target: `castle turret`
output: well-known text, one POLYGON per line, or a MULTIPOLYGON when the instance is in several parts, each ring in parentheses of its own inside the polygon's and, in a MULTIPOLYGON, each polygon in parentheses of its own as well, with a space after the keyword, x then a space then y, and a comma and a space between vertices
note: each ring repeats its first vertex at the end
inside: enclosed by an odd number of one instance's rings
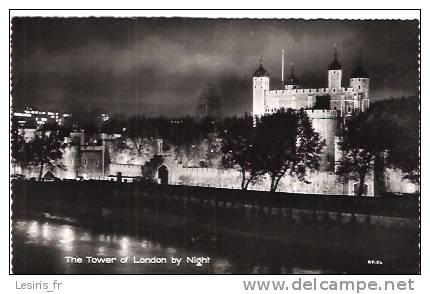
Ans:
POLYGON ((359 104, 358 104, 360 108, 361 111, 366 111, 369 107, 369 79, 366 71, 363 70, 361 63, 361 56, 358 65, 356 69, 353 73, 350 80, 350 87, 353 88, 355 93, 357 93, 357 97, 359 104))
POLYGON ((328 69, 328 87, 330 92, 333 93, 339 92, 341 90, 342 72, 342 66, 338 59, 337 52, 337 48, 335 44, 335 46, 334 61, 331 63, 328 69))
POLYGON ((268 72, 264 69, 262 57, 260 57, 260 65, 258 69, 254 72, 253 77, 253 103, 252 114, 260 116, 260 115, 264 115, 265 111, 265 91, 269 90, 270 77, 268 72))

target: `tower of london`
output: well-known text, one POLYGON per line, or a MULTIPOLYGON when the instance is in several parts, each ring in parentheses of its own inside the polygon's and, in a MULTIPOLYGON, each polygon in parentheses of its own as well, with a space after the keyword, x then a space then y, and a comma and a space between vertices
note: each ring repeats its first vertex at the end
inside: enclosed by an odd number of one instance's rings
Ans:
POLYGON ((253 75, 253 103, 252 114, 259 116, 274 113, 282 108, 287 109, 305 109, 312 122, 314 128, 321 136, 324 143, 323 152, 321 156, 321 171, 334 171, 339 152, 336 152, 336 147, 339 119, 348 117, 355 111, 366 111, 369 107, 369 79, 367 73, 363 69, 360 62, 350 78, 348 87, 342 87, 342 65, 339 61, 337 52, 335 48, 333 61, 329 64, 327 72, 327 87, 323 88, 301 88, 299 81, 295 76, 294 71, 294 64, 292 64, 289 78, 284 81, 284 57, 282 52, 282 89, 270 89, 270 76, 267 70, 263 66, 263 61, 261 56, 259 66, 253 75))
POLYGON ((294 64, 292 67, 291 75, 286 81, 282 81, 283 89, 270 90, 270 74, 264 69, 262 57, 260 60, 260 65, 253 75, 253 115, 262 115, 275 112, 280 108, 305 109, 318 109, 331 110, 330 113, 344 117, 349 115, 356 109, 363 111, 369 108, 369 79, 367 74, 362 68, 360 63, 349 80, 349 87, 342 87, 342 66, 338 59, 336 50, 334 54, 334 59, 328 67, 328 80, 327 87, 323 88, 301 88, 298 80, 294 75, 294 64))

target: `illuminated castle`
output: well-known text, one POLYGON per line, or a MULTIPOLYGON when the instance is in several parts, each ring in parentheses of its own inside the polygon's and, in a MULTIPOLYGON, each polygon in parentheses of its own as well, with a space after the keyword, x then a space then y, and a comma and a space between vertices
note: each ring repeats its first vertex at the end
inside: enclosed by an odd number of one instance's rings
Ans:
POLYGON ((328 87, 324 88, 301 88, 298 80, 294 74, 294 64, 292 64, 290 77, 284 82, 284 52, 282 49, 282 81, 283 89, 270 90, 270 76, 263 66, 263 62, 261 56, 259 68, 253 73, 253 106, 252 111, 253 115, 259 116, 273 113, 282 108, 287 109, 305 109, 312 122, 314 129, 321 135, 324 145, 321 156, 321 171, 334 171, 335 165, 340 154, 336 150, 338 127, 339 118, 344 118, 349 116, 355 111, 366 111, 369 107, 369 79, 367 73, 363 70, 360 62, 349 81, 349 87, 342 87, 342 66, 338 59, 337 51, 335 49, 334 58, 328 68, 328 87))
POLYGON ((298 81, 294 75, 294 65, 292 65, 291 75, 287 81, 284 81, 284 72, 283 67, 284 56, 282 53, 282 81, 283 89, 270 90, 270 74, 264 69, 262 58, 260 58, 260 65, 253 75, 253 115, 262 115, 275 112, 281 108, 302 109, 316 109, 333 110, 335 114, 344 117, 349 115, 356 109, 363 111, 369 108, 369 79, 366 72, 361 68, 361 62, 350 79, 349 87, 342 87, 342 66, 338 59, 337 52, 335 51, 333 62, 328 66, 328 87, 324 88, 311 88, 307 89, 301 88, 298 81))

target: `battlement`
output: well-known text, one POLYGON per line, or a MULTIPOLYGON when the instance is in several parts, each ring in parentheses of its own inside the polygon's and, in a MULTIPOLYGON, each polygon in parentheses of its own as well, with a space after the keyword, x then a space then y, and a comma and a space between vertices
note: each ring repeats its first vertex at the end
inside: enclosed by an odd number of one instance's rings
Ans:
POLYGON ((353 88, 342 88, 342 92, 344 93, 357 94, 357 91, 353 88))
POLYGON ((369 81, 369 78, 359 78, 355 77, 357 78, 350 78, 350 80, 365 81, 369 81))
POLYGON ((109 171, 111 175, 116 175, 119 171, 124 176, 133 177, 137 177, 142 176, 142 165, 130 164, 125 164, 111 163, 109 166, 109 171))
POLYGON ((272 96, 288 95, 299 94, 315 94, 319 93, 323 94, 328 92, 330 90, 327 88, 320 88, 306 89, 302 88, 304 89, 285 89, 267 90, 265 91, 265 95, 269 97, 272 96))
POLYGON ((337 117, 337 110, 325 109, 307 109, 309 110, 305 110, 308 116, 312 119, 333 119, 337 117))
MULTIPOLYGON (((308 95, 322 94, 331 93, 329 88, 317 88, 313 89, 294 89, 286 90, 288 89, 282 90, 268 90, 264 91, 264 93, 267 98, 285 96, 297 94, 310 94, 308 95)), ((357 93, 356 89, 349 87, 342 87, 340 93, 342 94, 346 93, 351 94, 357 94, 357 93)))

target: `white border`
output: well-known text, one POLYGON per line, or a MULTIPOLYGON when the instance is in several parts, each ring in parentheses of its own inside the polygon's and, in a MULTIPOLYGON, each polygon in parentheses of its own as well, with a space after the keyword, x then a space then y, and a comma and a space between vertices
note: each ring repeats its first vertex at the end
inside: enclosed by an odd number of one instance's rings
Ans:
MULTIPOLYGON (((4 240, 10 229, 5 220, 1 226, 0 236, 3 236, 0 264, 1 277, 6 279, 7 283, 2 285, 7 293, 43 293, 45 292, 15 291, 15 281, 33 281, 57 279, 65 282, 65 290, 57 293, 75 293, 79 291, 87 292, 122 293, 153 293, 175 293, 183 291, 189 293, 245 293, 242 287, 242 280, 262 279, 291 280, 299 278, 299 276, 168 276, 50 276, 9 276, 8 245, 8 240, 4 240)), ((111 16, 120 17, 143 16, 160 16, 171 17, 175 16, 190 17, 207 17, 214 18, 218 17, 239 18, 298 18, 311 19, 318 18, 341 19, 419 19, 419 11, 390 11, 386 10, 372 11, 276 11, 137 11, 63 11, 32 11, 12 11, 10 16, 60 16, 64 17, 73 16, 111 16)), ((0 183, 5 195, 8 184, 8 171, 6 170, 9 165, 8 150, 7 143, 0 144, 3 163, 1 170, 0 183)), ((5 62, 9 44, 4 42, 8 39, 9 32, 3 27, 3 60, 2 69, 4 88, 4 93, 9 87, 8 74, 5 69, 9 67, 5 62)), ((428 284, 428 275, 427 264, 422 264, 423 276, 413 276, 416 288, 415 293, 424 293, 425 289, 428 284)), ((410 276, 344 276, 354 280, 380 280, 389 279, 398 280, 402 279, 406 280, 410 276)), ((2 100, 4 114, 0 126, 2 133, 6 139, 9 133, 8 126, 9 117, 6 113, 8 108, 5 96, 2 100)), ((422 187, 422 207, 428 207, 428 186, 424 179, 422 187)), ((422 96, 422 106, 426 105, 429 98, 423 87, 422 96)), ((49 4, 39 4, 53 7, 60 7, 65 5, 51 0, 49 4)), ((427 138, 423 131, 423 151, 429 150, 427 138)), ((429 126, 429 116, 424 113, 422 126, 429 126)), ((3 209, 8 207, 7 198, 4 194, 1 201, 3 209)), ((428 236, 423 229, 424 237, 421 244, 427 244, 428 236)), ((425 41, 422 45, 422 51, 426 50, 428 44, 427 39, 422 37, 425 41)), ((428 162, 425 151, 422 156, 424 167, 428 162)), ((326 279, 341 279, 341 276, 322 276, 326 279)), ((427 229, 427 222, 428 218, 425 211, 422 216, 427 229)), ((290 1, 283 1, 283 7, 290 6, 290 1)), ((338 1, 341 7, 347 5, 346 1, 338 1)), ((203 6, 202 3, 195 3, 191 6, 198 7, 203 6)), ((422 260, 429 259, 425 250, 422 260)), ((14 8, 18 8, 23 4, 13 3, 14 8)), ((28 2, 26 7, 34 6, 34 2, 28 2)), ((74 4, 91 5, 84 1, 74 4)), ((362 1, 363 5, 367 5, 373 1, 362 1)), ((429 69, 424 68, 423 78, 429 69)), ((109 4, 113 9, 118 3, 109 4)), ((325 1, 316 5, 325 6, 325 1)), ((244 7, 242 2, 235 7, 244 7)), ((375 291, 374 293, 394 293, 375 291)), ((381 3, 380 7, 389 4, 381 3)), ((423 179, 427 178, 423 172, 423 179)), ((307 280, 313 276, 306 276, 307 280)), ((390 3, 394 8, 394 3, 390 3)))
POLYGON ((123 17, 137 17, 141 16, 148 17, 199 17, 216 18, 220 17, 231 18, 292 18, 315 19, 321 18, 338 19, 353 19, 357 20, 364 19, 395 19, 404 20, 419 19, 419 12, 411 10, 398 11, 390 10, 380 10, 376 11, 364 10, 333 10, 329 11, 313 10, 229 10, 194 10, 190 11, 180 10, 119 10, 115 11, 111 10, 68 10, 46 11, 24 10, 16 10, 11 12, 11 16, 34 16, 57 17, 68 17, 72 16, 87 17, 91 16, 100 17, 106 16, 123 17))

